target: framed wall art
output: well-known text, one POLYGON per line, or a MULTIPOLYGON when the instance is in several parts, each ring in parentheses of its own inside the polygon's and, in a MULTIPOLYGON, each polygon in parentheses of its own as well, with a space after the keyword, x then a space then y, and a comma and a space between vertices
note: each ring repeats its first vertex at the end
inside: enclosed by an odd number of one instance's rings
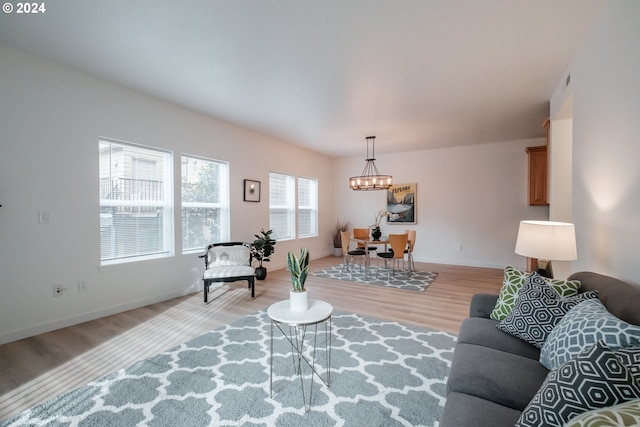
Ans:
POLYGON ((387 224, 417 224, 416 207, 417 183, 410 183, 408 184, 393 184, 387 191, 387 224))
POLYGON ((260 185, 261 185, 260 181, 251 180, 247 179, 244 179, 244 195, 243 200, 247 202, 260 202, 260 185))

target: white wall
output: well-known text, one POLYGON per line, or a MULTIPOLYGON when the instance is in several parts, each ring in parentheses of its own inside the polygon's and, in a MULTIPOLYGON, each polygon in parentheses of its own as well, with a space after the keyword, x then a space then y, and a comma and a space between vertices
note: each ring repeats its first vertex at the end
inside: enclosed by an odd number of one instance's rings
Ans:
POLYGON ((550 167, 549 210, 549 219, 555 221, 572 222, 573 218, 572 209, 572 119, 552 120, 549 152, 550 167))
MULTIPOLYGON (((100 136, 170 149, 177 156, 183 153, 230 161, 232 239, 251 240, 260 227, 268 227, 268 172, 275 171, 319 178, 320 189, 320 237, 279 243, 270 269, 284 268, 286 251, 308 246, 314 258, 329 254, 329 235, 337 217, 350 220, 356 225, 368 226, 377 211, 385 206, 385 192, 351 192, 346 179, 363 169, 364 156, 336 160, 273 140, 211 118, 52 63, 0 46, 0 205, 0 343, 199 290, 202 262, 193 255, 181 255, 177 244, 175 257, 99 269, 99 251, 97 141, 100 136), (243 203, 241 187, 244 177, 262 181, 262 203, 243 203), (64 297, 52 298, 52 284, 63 283, 68 289, 64 297), (37 211, 50 211, 50 224, 38 224, 37 211), (87 292, 78 292, 77 283, 80 279, 88 284, 87 292)), ((378 156, 378 168, 393 175, 397 183, 418 182, 418 224, 407 226, 419 231, 414 256, 419 261, 500 268, 508 264, 524 267, 524 258, 513 253, 519 220, 548 218, 548 208, 527 206, 527 159, 524 147, 544 144, 544 139, 536 139, 378 156)), ((385 234, 405 227, 382 224, 385 234)), ((176 229, 176 242, 180 242, 180 230, 176 229)))
POLYGON ((640 157, 640 85, 637 80, 640 75, 640 51, 637 46, 640 39, 640 2, 632 0, 619 0, 606 3, 580 47, 567 72, 571 74, 571 82, 568 88, 564 88, 564 76, 551 101, 551 114, 553 118, 569 96, 573 95, 573 202, 572 211, 577 233, 578 260, 573 263, 573 271, 588 270, 610 275, 640 285, 640 264, 637 259, 640 252, 640 169, 637 164, 640 157))
MULTIPOLYGON (((393 175, 395 184, 417 182, 417 225, 382 224, 383 234, 394 233, 409 228, 418 230, 414 255, 417 261, 500 268, 510 264, 524 269, 526 259, 514 253, 519 221, 525 219, 548 219, 548 207, 531 207, 527 205, 527 160, 526 147, 545 144, 543 138, 442 149, 438 149, 377 156, 376 164, 381 173, 393 175)), ((354 192, 348 188, 348 178, 359 173, 364 165, 364 156, 336 160, 336 216, 348 220, 355 226, 368 226, 374 221, 375 213, 386 206, 386 192, 354 192)))
MULTIPOLYGON (((319 178, 321 215, 319 237, 278 243, 270 269, 284 267, 286 251, 307 245, 315 259, 328 253, 328 236, 333 223, 332 194, 326 189, 333 183, 331 158, 288 145, 69 69, 38 58, 0 46, 0 289, 0 343, 200 290, 202 262, 196 255, 180 255, 181 227, 176 228, 176 256, 168 258, 104 268, 99 267, 98 137, 106 137, 174 150, 176 188, 179 189, 179 156, 183 153, 230 161, 231 219, 231 239, 251 241, 261 227, 268 228, 268 172, 273 171, 319 178), (262 181, 262 203, 242 202, 242 182, 245 177, 262 181), (62 297, 52 298, 52 284, 62 283, 68 289, 62 297), (38 224, 38 210, 50 212, 50 224, 38 224), (79 293, 77 281, 87 282, 88 291, 79 293)), ((178 210, 174 222, 181 224, 178 210)))
MULTIPOLYGON (((573 223, 572 206, 572 118, 566 118, 558 120, 552 120, 550 132, 549 159, 550 166, 549 205, 549 220, 573 223)), ((553 261, 553 273, 555 278, 566 278, 572 273, 572 261, 553 261)))

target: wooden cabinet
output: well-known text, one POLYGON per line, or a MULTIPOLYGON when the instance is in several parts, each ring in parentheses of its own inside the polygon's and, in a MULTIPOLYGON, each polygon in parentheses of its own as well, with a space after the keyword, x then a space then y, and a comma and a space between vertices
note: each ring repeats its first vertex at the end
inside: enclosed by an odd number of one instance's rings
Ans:
POLYGON ((526 151, 528 155, 528 193, 529 205, 536 206, 544 206, 548 205, 548 155, 547 146, 526 147, 526 151))

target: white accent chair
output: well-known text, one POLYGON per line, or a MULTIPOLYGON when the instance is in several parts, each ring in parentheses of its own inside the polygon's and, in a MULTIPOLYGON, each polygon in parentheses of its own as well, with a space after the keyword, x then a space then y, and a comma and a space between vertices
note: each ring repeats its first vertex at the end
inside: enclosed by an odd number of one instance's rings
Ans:
POLYGON ((204 254, 198 257, 204 258, 205 268, 203 275, 204 291, 204 302, 208 303, 208 295, 210 287, 213 282, 231 282, 243 280, 248 280, 248 286, 251 290, 251 297, 255 298, 255 271, 251 264, 251 252, 249 243, 237 242, 226 242, 222 243, 215 243, 207 246, 204 254))

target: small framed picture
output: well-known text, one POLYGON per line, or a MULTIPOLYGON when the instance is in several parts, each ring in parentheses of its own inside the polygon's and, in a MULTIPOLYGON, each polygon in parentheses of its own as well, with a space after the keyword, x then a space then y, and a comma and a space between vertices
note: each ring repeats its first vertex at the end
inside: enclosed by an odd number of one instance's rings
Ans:
POLYGON ((260 202, 260 185, 261 185, 260 181, 245 179, 244 182, 244 196, 243 200, 249 202, 260 202))

